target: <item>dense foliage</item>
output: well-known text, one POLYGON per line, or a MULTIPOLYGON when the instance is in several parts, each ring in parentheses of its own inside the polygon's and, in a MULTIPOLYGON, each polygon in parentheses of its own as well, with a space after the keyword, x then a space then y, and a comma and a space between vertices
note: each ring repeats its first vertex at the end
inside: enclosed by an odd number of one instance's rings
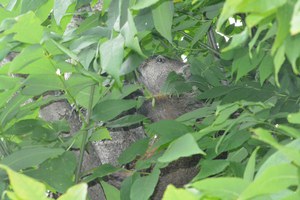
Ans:
MULTIPOLYGON (((59 199, 85 199, 87 186, 81 182, 100 181, 108 199, 137 200, 147 200, 152 195, 162 167, 179 158, 198 154, 202 155, 199 165, 200 173, 184 188, 177 188, 171 185, 166 190, 163 200, 183 199, 220 200, 234 199, 245 200, 297 200, 300 196, 299 106, 300 88, 299 74, 300 38, 300 1, 292 0, 173 0, 104 0, 102 11, 80 10, 83 5, 96 5, 96 0, 0 0, 0 61, 13 52, 18 56, 0 68, 0 169, 0 191, 5 199, 48 199, 45 192, 64 193, 59 199), (189 64, 191 75, 187 81, 173 79, 168 84, 165 95, 177 95, 188 92, 194 93, 198 99, 204 102, 204 106, 181 116, 175 120, 164 120, 145 126, 149 137, 159 136, 156 143, 148 147, 148 139, 138 141, 120 156, 120 166, 135 160, 135 168, 123 183, 120 191, 103 181, 104 176, 122 169, 108 165, 102 165, 87 174, 81 171, 83 152, 88 141, 108 139, 106 128, 110 126, 123 127, 145 121, 145 117, 138 115, 118 117, 123 112, 140 106, 142 98, 132 100, 124 98, 141 87, 132 82, 134 72, 146 57, 160 55, 184 60, 189 64), (65 120, 52 122, 43 121, 39 116, 40 108, 52 102, 66 99, 80 115, 82 123, 81 130, 71 136, 64 136, 70 129, 65 120), (73 16, 82 20, 79 25, 68 26, 73 16), (43 98, 49 91, 60 91, 60 95, 43 98), (79 161, 70 149, 81 149, 79 161), (124 86, 124 79, 133 84, 124 86), (150 152, 152 156, 141 156, 150 152), (151 173, 144 172, 151 167, 151 173)), ((143 99, 154 98, 150 94, 143 99)))

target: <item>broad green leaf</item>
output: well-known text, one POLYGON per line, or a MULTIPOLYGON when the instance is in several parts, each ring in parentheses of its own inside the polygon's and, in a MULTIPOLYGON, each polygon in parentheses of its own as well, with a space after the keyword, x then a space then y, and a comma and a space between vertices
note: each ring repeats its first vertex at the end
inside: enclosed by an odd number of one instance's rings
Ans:
MULTIPOLYGON (((95 85, 95 81, 91 78, 93 77, 86 76, 82 73, 74 73, 65 81, 67 86, 68 91, 72 96, 76 97, 79 93, 83 91, 87 88, 89 89, 86 89, 90 91, 88 91, 90 94, 91 90, 91 86, 94 85, 95 85)), ((100 91, 95 91, 96 93, 100 91)), ((95 87, 95 89, 97 88, 99 87, 95 87)), ((84 102, 87 103, 88 105, 88 102, 84 102)))
POLYGON ((233 37, 229 45, 223 49, 221 50, 224 52, 228 51, 240 46, 241 45, 248 39, 249 32, 248 34, 248 29, 245 29, 245 30, 238 34, 233 36, 233 37))
MULTIPOLYGON (((280 151, 278 151, 269 156, 267 160, 262 164, 258 171, 256 175, 257 177, 261 175, 264 171, 273 166, 281 165, 282 164, 286 164, 290 163, 290 159, 284 153, 280 151)), ((299 151, 300 149, 300 140, 298 139, 295 140, 286 145, 286 147, 291 148, 292 148, 299 151)))
POLYGON ((13 25, 11 29, 5 31, 5 34, 15 33, 14 38, 16 40, 25 43, 34 44, 39 43, 42 38, 43 34, 43 27, 39 24, 41 24, 40 18, 36 17, 34 13, 30 11, 30 12, 27 13, 16 18, 17 22, 13 25))
POLYGON ((198 200, 199 198, 197 194, 194 194, 186 189, 177 188, 171 184, 169 185, 168 185, 164 193, 162 200, 194 200, 198 200))
POLYGON ((44 51, 40 45, 30 45, 32 46, 25 47, 18 56, 17 55, 13 61, 9 63, 9 73, 30 74, 55 74, 57 68, 53 66, 49 59, 45 56, 44 51))
POLYGON ((200 163, 201 169, 199 173, 199 174, 194 177, 193 182, 194 182, 200 179, 206 178, 210 176, 215 175, 222 172, 229 166, 229 162, 226 160, 202 160, 200 163))
POLYGON ((60 148, 51 148, 39 147, 35 147, 33 148, 21 149, 3 158, 0 162, 0 164, 6 165, 7 166, 14 170, 18 170, 25 169, 29 167, 33 167, 43 162, 49 158, 51 158, 55 157, 64 153, 64 150, 60 148))
POLYGON ((26 172, 26 175, 30 175, 29 176, 42 181, 53 188, 58 192, 62 193, 66 192, 68 188, 72 186, 74 183, 74 173, 76 168, 77 162, 76 155, 72 152, 68 151, 63 154, 59 156, 56 158, 52 158, 47 160, 40 165, 38 169, 32 170, 26 172))
POLYGON ((111 138, 110 133, 107 129, 107 128, 102 127, 97 129, 95 130, 97 131, 94 131, 89 139, 89 141, 95 141, 95 142, 103 140, 112 140, 112 136, 111 138))
POLYGON ((256 68, 263 58, 264 57, 264 53, 265 52, 261 51, 254 54, 252 59, 246 54, 240 59, 236 59, 235 61, 239 60, 238 65, 232 67, 237 67, 237 72, 236 83, 242 77, 246 75, 251 71, 256 68), (241 63, 242 62, 244 63, 241 63))
POLYGON ((190 112, 183 114, 175 120, 183 123, 191 121, 195 122, 198 119, 200 119, 208 116, 213 114, 215 110, 215 108, 213 106, 209 107, 208 106, 204 106, 204 107, 196 109, 190 112))
MULTIPOLYGON (((38 8, 35 12, 36 16, 40 19, 41 22, 44 22, 49 16, 53 8, 54 2, 54 0, 47 0, 42 6, 38 7, 38 8)), ((35 0, 30 0, 33 1, 35 2, 35 0)))
POLYGON ((130 85, 125 85, 121 88, 120 89, 118 88, 114 88, 111 93, 104 97, 103 96, 103 101, 105 100, 114 99, 116 100, 125 98, 126 97, 139 89, 141 89, 141 87, 140 85, 132 84, 128 84, 130 85))
POLYGON ((34 11, 38 9, 40 7, 48 1, 46 0, 38 0, 40 1, 32 0, 22 0, 21 11, 21 13, 25 13, 29 11, 34 11))
POLYGON ((171 43, 172 43, 172 37, 171 28, 173 19, 174 7, 173 2, 169 0, 164 0, 160 2, 152 7, 152 12, 154 24, 157 31, 165 38, 171 43))
POLYGON ((282 45, 277 51, 274 57, 274 67, 275 81, 278 87, 279 86, 280 86, 279 80, 278 78, 279 72, 285 60, 285 52, 286 46, 284 45, 282 45))
POLYGON ((244 177, 243 175, 244 180, 246 180, 250 182, 253 181, 255 172, 256 155, 258 150, 259 150, 259 147, 255 149, 251 155, 249 159, 246 167, 244 173, 244 177))
POLYGON ((141 56, 145 58, 147 58, 146 57, 143 53, 140 47, 139 42, 137 35, 137 29, 136 29, 133 17, 130 11, 131 10, 128 10, 128 14, 127 21, 124 25, 121 30, 121 32, 125 40, 125 46, 130 48, 136 52, 141 56))
POLYGON ((290 186, 298 184, 297 168, 294 166, 290 164, 283 164, 275 166, 269 168, 257 177, 255 179, 247 188, 241 195, 239 199, 244 200, 259 196, 261 195, 270 194, 276 193, 288 188, 290 186))
POLYGON ((216 125, 220 124, 224 122, 235 112, 241 107, 238 104, 234 103, 232 104, 228 104, 222 105, 217 107, 216 114, 216 119, 213 124, 213 126, 216 125))
POLYGON ((112 0, 103 0, 103 3, 101 11, 102 9, 102 16, 104 14, 109 7, 112 0))
POLYGON ((25 83, 25 87, 22 91, 22 94, 26 95, 30 95, 34 96, 39 95, 47 91, 55 90, 59 90, 63 89, 63 84, 60 78, 59 79, 59 75, 53 74, 54 75, 47 74, 43 75, 39 74, 41 75, 30 75, 26 81, 25 83))
POLYGON ((230 17, 237 13, 247 13, 251 12, 258 13, 265 13, 273 10, 283 5, 288 1, 286 0, 237 0, 227 0, 223 8, 220 16, 217 23, 217 30, 220 30, 221 27, 224 22, 230 17))
POLYGON ((101 66, 103 70, 114 77, 118 84, 120 84, 120 77, 119 79, 120 74, 120 70, 122 63, 124 51, 124 40, 121 34, 120 33, 117 37, 104 43, 100 46, 101 66))
POLYGON ((296 113, 293 113, 289 114, 287 118, 288 122, 295 124, 300 124, 300 112, 296 113))
POLYGON ((66 193, 59 197, 58 200, 86 200, 87 196, 88 185, 85 183, 81 183, 76 185, 68 189, 66 193))
POLYGON ((263 85, 264 81, 273 73, 274 67, 273 60, 271 56, 267 54, 263 59, 260 65, 259 66, 259 72, 260 80, 260 84, 263 85))
POLYGON ((8 90, 12 89, 18 85, 16 84, 20 84, 20 80, 19 78, 9 77, 11 76, 0 75, 0 80, 1 84, 0 86, 0 90, 8 90))
POLYGON ((124 151, 123 151, 121 155, 119 156, 118 161, 120 164, 124 164, 128 163, 132 161, 139 155, 141 156, 145 154, 148 148, 149 144, 149 138, 147 138, 139 140, 131 145, 124 151))
POLYGON ((154 123, 146 127, 147 132, 152 136, 156 134, 157 135, 159 136, 159 140, 155 145, 159 146, 169 142, 184 135, 185 134, 190 132, 190 129, 185 125, 179 122, 172 120, 161 120, 159 121, 154 123))
POLYGON ((116 120, 108 122, 106 126, 106 127, 113 128, 127 127, 128 126, 139 123, 146 119, 146 117, 142 115, 137 114, 135 115, 127 115, 116 120))
POLYGON ((123 63, 121 66, 120 71, 120 75, 124 75, 129 73, 135 70, 143 63, 144 59, 143 57, 138 54, 134 52, 132 53, 128 56, 128 57, 123 63))
POLYGON ((272 54, 273 56, 277 49, 281 47, 289 34, 291 17, 292 17, 291 15, 293 11, 293 6, 294 8, 295 1, 289 1, 291 2, 287 3, 278 9, 276 19, 277 17, 277 22, 278 24, 276 36, 275 40, 272 47, 272 54))
MULTIPOLYGON (((277 124, 279 125, 275 127, 285 132, 285 134, 289 137, 298 138, 300 137, 300 133, 299 129, 297 129, 287 125, 277 124)), ((290 116, 289 114, 288 116, 290 116)))
POLYGON ((66 13, 70 5, 74 4, 77 1, 73 0, 65 0, 63 1, 59 0, 55 0, 53 11, 55 20, 58 25, 59 25, 62 19, 66 13))
POLYGON ((300 75, 299 67, 296 62, 299 57, 300 53, 300 50, 296 47, 299 47, 300 43, 300 37, 298 34, 297 36, 289 37, 285 40, 286 42, 286 46, 289 47, 285 49, 285 51, 287 58, 291 64, 292 66, 293 72, 298 75, 299 73, 300 75))
POLYGON ((289 146, 284 146, 278 143, 268 130, 266 130, 261 128, 257 128, 252 131, 259 137, 256 138, 266 143, 271 145, 277 149, 289 159, 293 162, 300 165, 300 153, 297 149, 288 147, 289 146))
POLYGON ((239 178, 227 177, 222 177, 220 178, 210 178, 206 179, 193 183, 192 184, 193 187, 199 190, 205 194, 210 196, 217 197, 224 199, 239 199, 240 194, 246 189, 249 184, 249 182, 245 180, 239 178))
POLYGON ((233 86, 216 86, 218 87, 213 87, 212 89, 205 91, 198 96, 199 99, 209 99, 219 97, 229 93, 234 90, 238 88, 239 87, 233 86))
POLYGON ((7 103, 5 108, 2 111, 0 115, 0 122, 3 128, 5 126, 9 121, 15 117, 19 110, 21 105, 27 100, 31 97, 29 96, 24 96, 20 94, 16 94, 18 95, 13 96, 13 98, 7 103))
POLYGON ((109 100, 103 101, 99 103, 94 107, 93 112, 92 119, 93 119, 101 121, 108 121, 114 118, 123 112, 132 108, 136 107, 137 103, 135 100, 124 100, 118 99, 120 100, 109 100))
POLYGON ((158 0, 138 0, 136 4, 131 7, 131 9, 138 10, 139 10, 149 7, 154 4, 160 1, 158 0))
POLYGON ((6 171, 9 177, 10 185, 14 192, 16 197, 19 199, 26 200, 30 200, 35 199, 44 200, 48 199, 46 196, 46 186, 43 184, 31 178, 19 173, 15 172, 8 167, 1 164, 0 167, 1 168, 6 171))
POLYGON ((92 174, 84 178, 85 183, 86 182, 90 182, 96 179, 97 178, 102 178, 106 176, 121 170, 122 169, 113 166, 109 164, 103 164, 99 166, 100 167, 95 168, 92 170, 92 174))
POLYGON ((121 5, 121 1, 117 0, 111 0, 107 13, 107 17, 108 17, 107 21, 107 25, 109 28, 114 30, 118 32, 120 31, 120 13, 121 13, 120 9, 121 5))
POLYGON ((103 181, 100 182, 100 183, 103 189, 105 194, 106 200, 120 200, 120 191, 115 187, 103 181))
POLYGON ((159 178, 160 171, 158 168, 154 168, 154 169, 150 175, 141 177, 136 180, 135 181, 132 185, 130 193, 130 199, 133 200, 148 200, 151 196, 154 191, 154 190, 159 178))
POLYGON ((41 126, 46 123, 43 122, 43 121, 35 119, 27 119, 16 122, 13 126, 12 126, 6 130, 5 130, 4 134, 11 135, 23 135, 33 131, 37 126, 41 126))
POLYGON ((206 155, 204 151, 200 149, 197 143, 194 138, 191 134, 186 134, 181 137, 177 139, 171 143, 166 151, 158 160, 160 162, 164 162, 166 163, 171 162, 178 159, 182 157, 186 157, 198 154, 206 155))
POLYGON ((300 31, 300 25, 299 27, 300 19, 300 1, 297 1, 297 2, 294 7, 293 9, 293 13, 291 21, 291 25, 290 30, 289 30, 292 35, 295 35, 299 33, 300 31))
MULTIPOLYGON (((87 87, 81 90, 77 93, 76 98, 77 103, 87 109, 88 109, 90 97, 91 95, 91 88, 89 87, 87 87)), ((97 85, 96 84, 93 99, 92 109, 95 105, 96 105, 99 100, 101 95, 100 94, 101 90, 99 86, 97 85)))

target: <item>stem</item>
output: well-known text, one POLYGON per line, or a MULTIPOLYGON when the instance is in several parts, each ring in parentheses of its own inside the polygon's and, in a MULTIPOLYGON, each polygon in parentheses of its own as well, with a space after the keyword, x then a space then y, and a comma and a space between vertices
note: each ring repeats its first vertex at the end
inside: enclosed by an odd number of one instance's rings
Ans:
POLYGON ((87 143, 88 133, 88 128, 90 124, 90 119, 92 111, 93 100, 95 89, 95 85, 92 85, 91 88, 89 101, 87 113, 86 120, 84 128, 83 136, 80 151, 79 160, 78 165, 76 171, 75 178, 75 182, 78 183, 80 178, 80 174, 82 166, 85 149, 86 141, 87 143))

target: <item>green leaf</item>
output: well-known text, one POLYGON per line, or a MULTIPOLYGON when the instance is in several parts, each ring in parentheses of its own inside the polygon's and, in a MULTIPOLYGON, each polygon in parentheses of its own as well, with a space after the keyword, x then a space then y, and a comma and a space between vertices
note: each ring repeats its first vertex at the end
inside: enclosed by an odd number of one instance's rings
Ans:
POLYGON ((296 113, 292 113, 288 115, 287 119, 289 123, 298 124, 300 124, 300 112, 296 113))
POLYGON ((240 199, 248 199, 262 195, 269 194, 273 194, 289 188, 287 187, 298 184, 297 168, 294 166, 290 164, 282 164, 275 166, 271 167, 266 170, 253 181, 242 194, 241 193, 240 199))
POLYGON ((34 11, 38 9, 40 7, 48 1, 46 0, 41 0, 37 1, 33 0, 22 0, 21 9, 21 13, 25 13, 29 11, 34 11))
POLYGON ((17 56, 15 58, 10 64, 9 62, 9 73, 30 74, 40 74, 38 75, 45 74, 50 74, 54 75, 56 71, 56 67, 53 67, 53 66, 49 59, 45 56, 44 51, 40 45, 32 45, 22 49, 21 53, 17 56))
POLYGON ((107 128, 102 127, 97 129, 96 130, 96 131, 92 133, 91 138, 90 136, 89 141, 94 141, 98 142, 96 141, 107 140, 112 140, 111 135, 110 137, 110 133, 107 129, 107 128))
POLYGON ((37 126, 41 126, 46 123, 43 122, 43 121, 35 119, 27 119, 16 122, 13 126, 12 126, 6 130, 5 130, 4 134, 9 135, 23 135, 33 131, 37 126))
POLYGON ((41 21, 36 17, 34 13, 30 11, 30 12, 20 16, 16 19, 16 23, 12 26, 12 28, 6 31, 5 30, 5 34, 15 33, 14 38, 16 40, 25 43, 34 44, 39 43, 42 38, 43 34, 43 27, 39 24, 41 24, 41 21))
POLYGON ((287 125, 277 124, 279 125, 275 127, 283 131, 284 131, 285 134, 289 137, 295 138, 299 138, 300 137, 300 133, 298 129, 292 127, 287 125))
POLYGON ((0 162, 0 164, 6 165, 7 166, 14 170, 19 170, 24 169, 38 165, 43 162, 49 158, 52 158, 57 156, 60 155, 65 152, 63 149, 59 148, 51 148, 39 147, 36 147, 32 148, 22 149, 11 154, 3 158, 0 162))
POLYGON ((137 114, 135 115, 127 115, 116 120, 108 122, 106 126, 106 127, 113 128, 127 127, 128 126, 139 123, 146 119, 146 117, 142 115, 137 114))
POLYGON ((143 63, 144 59, 144 58, 139 55, 139 54, 132 52, 134 53, 131 53, 128 57, 123 63, 121 66, 120 71, 120 75, 124 75, 129 73, 135 70, 143 63))
POLYGON ((246 180, 250 182, 253 181, 255 172, 255 168, 256 156, 257 152, 259 149, 259 147, 257 147, 253 152, 250 157, 247 164, 246 168, 244 172, 244 177, 243 175, 244 180, 246 180))
POLYGON ((159 141, 155 144, 158 145, 162 145, 171 141, 182 136, 183 135, 191 131, 190 130, 188 127, 181 123, 173 120, 161 120, 157 122, 150 125, 146 127, 147 131, 150 135, 155 135, 155 134, 159 136, 159 141))
POLYGON ((9 177, 10 185, 14 192, 17 199, 28 200, 37 199, 44 200, 48 199, 46 196, 46 186, 43 184, 31 178, 19 173, 15 172, 6 166, 5 166, 1 164, 0 167, 1 168, 6 171, 9 177))
POLYGON ((87 191, 88 185, 85 183, 80 183, 68 189, 66 193, 59 197, 58 200, 86 200, 87 196, 87 191))
POLYGON ((139 44, 139 39, 138 41, 137 33, 138 33, 135 25, 133 17, 130 11, 128 9, 128 15, 127 20, 128 20, 124 25, 121 30, 121 32, 122 34, 125 39, 125 46, 130 48, 136 52, 141 56, 145 58, 147 58, 146 57, 143 53, 139 44))
MULTIPOLYGON (((261 175, 264 171, 273 166, 275 166, 283 164, 287 164, 291 162, 287 155, 285 154, 281 151, 278 151, 269 156, 267 160, 263 163, 256 174, 257 177, 261 175)), ((291 148, 299 151, 300 149, 300 140, 298 139, 295 140, 291 142, 286 145, 287 148, 291 148)))
POLYGON ((62 193, 66 192, 68 188, 72 186, 74 183, 74 179, 73 181, 74 176, 75 168, 76 170, 77 160, 75 154, 72 152, 68 151, 61 155, 56 158, 52 158, 47 160, 40 165, 38 169, 26 172, 26 175, 28 175, 34 178, 42 181, 46 183, 53 188, 58 192, 62 193))
POLYGON ((172 43, 172 35, 171 30, 173 18, 174 9, 173 4, 173 2, 169 0, 164 0, 160 2, 152 7, 152 14, 155 27, 158 32, 171 43, 172 43))
POLYGON ((218 106, 215 115, 216 113, 216 118, 213 124, 213 126, 216 125, 220 124, 224 122, 235 112, 241 107, 236 103, 232 103, 234 104, 227 104, 218 106))
POLYGON ((274 57, 274 65, 275 81, 278 87, 279 86, 280 86, 279 80, 278 78, 279 72, 285 60, 285 49, 286 49, 285 45, 282 45, 277 51, 274 57))
POLYGON ((224 171, 229 165, 229 162, 226 160, 202 160, 200 163, 201 169, 198 175, 194 177, 193 182, 198 180, 201 179, 206 178, 210 176, 215 175, 219 173, 224 171))
POLYGON ((148 200, 151 196, 154 191, 154 190, 159 178, 160 171, 158 168, 154 168, 154 169, 150 175, 141 177, 134 181, 134 182, 132 185, 130 193, 130 199, 133 200, 148 200))
POLYGON ((62 19, 66 13, 69 7, 73 4, 75 4, 76 1, 74 0, 65 0, 63 1, 59 0, 55 0, 53 11, 55 20, 56 21, 57 25, 59 25, 62 19))
POLYGON ((165 153, 159 158, 158 159, 159 162, 164 162, 166 163, 171 162, 178 159, 182 157, 187 157, 192 155, 199 154, 206 155, 205 152, 200 149, 197 143, 194 138, 191 134, 186 134, 172 142, 169 146, 165 153))
POLYGON ((22 90, 22 94, 26 95, 30 95, 34 96, 39 95, 47 91, 55 90, 59 90, 63 89, 63 85, 61 80, 58 75, 54 74, 52 75, 49 74, 45 75, 30 75, 26 81, 25 84, 25 88, 22 90))
POLYGON ((109 164, 105 164, 101 165, 99 167, 95 168, 92 170, 92 174, 84 178, 85 183, 86 182, 90 182, 96 179, 97 178, 102 178, 106 176, 116 172, 121 170, 120 169, 120 168, 115 167, 109 164))
POLYGON ((199 199, 198 195, 195 194, 185 189, 177 188, 171 184, 169 185, 168 185, 164 193, 162 200, 193 200, 197 200, 199 199))
POLYGON ((147 149, 148 149, 149 143, 149 138, 145 138, 145 139, 138 140, 138 141, 130 145, 126 150, 122 152, 118 159, 118 161, 120 164, 124 164, 128 163, 132 161, 139 155, 141 156, 145 154, 147 149))
POLYGON ((192 186, 207 195, 215 197, 218 197, 222 199, 239 199, 240 194, 246 189, 249 184, 250 183, 240 178, 226 177, 222 177, 220 178, 210 178, 206 179, 193 183, 192 182, 192 186))
POLYGON ((298 2, 295 4, 291 21, 290 33, 293 35, 295 35, 299 33, 300 31, 300 25, 299 27, 300 19, 300 1, 296 1, 298 2))
POLYGON ((120 200, 120 191, 115 187, 103 181, 100 182, 105 194, 106 200, 120 200))
POLYGON ((114 118, 123 112, 132 108, 136 107, 137 103, 135 100, 124 100, 118 99, 120 100, 109 100, 103 101, 99 103, 94 107, 93 112, 92 119, 93 119, 101 121, 108 121, 114 118))
POLYGON ((104 43, 100 46, 101 66, 103 70, 104 70, 109 74, 113 76, 120 85, 119 75, 120 77, 120 70, 122 63, 124 51, 124 40, 121 34, 120 33, 117 37, 104 43))
POLYGON ((289 37, 285 40, 286 42, 286 46, 289 47, 285 49, 285 51, 287 58, 291 64, 292 66, 293 72, 298 75, 300 72, 297 65, 297 59, 298 59, 300 54, 300 50, 296 47, 299 47, 300 43, 300 36, 298 35, 293 37, 289 37))
POLYGON ((286 0, 254 0, 256 1, 250 0, 227 0, 223 8, 220 16, 217 23, 217 30, 220 30, 222 24, 230 17, 237 13, 247 13, 251 12, 258 13, 265 13, 274 10, 283 5, 288 1, 286 0))
MULTIPOLYGON (((89 87, 87 87, 81 90, 77 93, 76 98, 77 103, 87 109, 88 109, 89 103, 89 98, 91 95, 91 88, 89 87)), ((93 101, 92 108, 96 105, 99 100, 101 96, 100 94, 101 90, 99 86, 97 85, 96 84, 93 99, 93 101)))
POLYGON ((248 29, 245 29, 245 30, 238 34, 233 36, 231 41, 229 45, 223 49, 222 48, 222 52, 225 52, 233 49, 242 45, 248 38, 249 32, 248 34, 248 29))
POLYGON ((274 67, 273 60, 271 56, 267 54, 263 59, 260 65, 259 66, 259 70, 260 84, 263 85, 264 81, 271 75, 274 69, 274 67))
POLYGON ((184 123, 187 122, 191 121, 195 122, 198 119, 200 119, 213 114, 215 112, 215 108, 213 106, 209 107, 208 106, 204 106, 204 107, 196 109, 190 112, 184 114, 177 118, 176 121, 184 123))
MULTIPOLYGON (((284 42, 289 34, 291 17, 292 17, 291 12, 292 14, 295 2, 296 1, 292 1, 288 3, 287 3, 278 9, 276 17, 278 26, 277 29, 276 37, 272 47, 272 54, 274 54, 278 48, 284 44, 284 42)), ((275 64, 277 63, 275 62, 274 62, 275 64)))
POLYGON ((149 7, 154 4, 160 1, 158 0, 138 0, 136 4, 131 7, 131 9, 138 10, 139 10, 149 7))

